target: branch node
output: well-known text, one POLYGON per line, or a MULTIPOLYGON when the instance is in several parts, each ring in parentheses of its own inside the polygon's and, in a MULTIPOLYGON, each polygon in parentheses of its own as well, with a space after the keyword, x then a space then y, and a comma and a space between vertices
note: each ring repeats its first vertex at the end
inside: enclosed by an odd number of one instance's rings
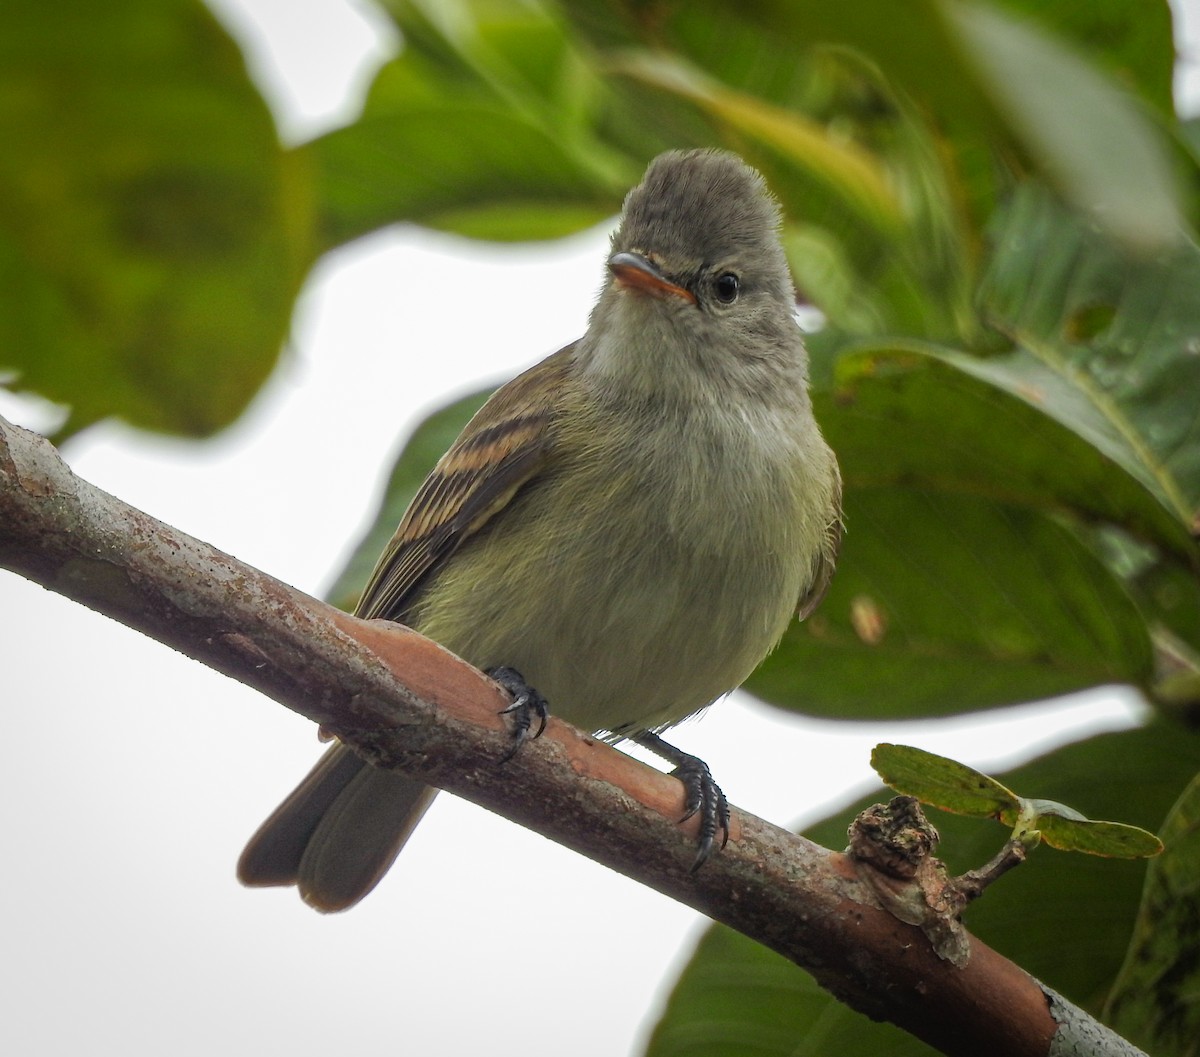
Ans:
POLYGON ((959 968, 964 968, 970 960, 970 941, 958 915, 966 903, 942 862, 933 855, 939 840, 938 832, 925 817, 917 800, 908 796, 897 796, 887 804, 876 804, 860 813, 850 827, 848 854, 861 878, 868 884, 884 908, 900 921, 919 927, 929 940, 937 956, 959 968))

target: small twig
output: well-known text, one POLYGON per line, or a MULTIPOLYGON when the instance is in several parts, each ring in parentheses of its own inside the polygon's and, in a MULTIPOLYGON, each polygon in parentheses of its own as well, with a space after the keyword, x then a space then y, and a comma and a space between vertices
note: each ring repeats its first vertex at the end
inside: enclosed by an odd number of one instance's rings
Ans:
POLYGON ((964 906, 978 898, 987 887, 1013 868, 1025 862, 1027 855, 1027 848, 1023 843, 1015 839, 1010 839, 987 864, 977 869, 968 871, 957 877, 952 882, 960 894, 964 906))

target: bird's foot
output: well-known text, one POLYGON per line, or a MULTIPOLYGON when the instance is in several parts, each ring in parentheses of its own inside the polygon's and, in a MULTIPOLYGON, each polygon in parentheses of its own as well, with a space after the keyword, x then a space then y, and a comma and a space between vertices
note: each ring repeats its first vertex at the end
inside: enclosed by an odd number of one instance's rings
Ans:
POLYGON ((710 858, 716 846, 717 833, 721 834, 720 847, 724 849, 729 837, 730 810, 726 796, 714 780, 707 764, 697 757, 683 752, 663 740, 659 735, 647 732, 631 736, 634 741, 675 765, 672 775, 682 782, 685 793, 685 813, 679 821, 683 822, 698 814, 700 823, 697 854, 689 872, 694 873, 710 858))
POLYGON ((686 797, 685 804, 686 810, 681 822, 699 813, 700 827, 697 855, 689 872, 694 873, 706 862, 713 852, 717 833, 721 834, 720 847, 724 848, 728 841, 730 816, 729 806, 723 790, 713 779, 708 765, 697 757, 690 756, 672 772, 684 784, 686 797))
POLYGON ((512 744, 499 762, 504 763, 513 758, 525 741, 538 738, 544 732, 549 713, 547 701, 537 690, 530 686, 518 670, 505 666, 489 668, 485 673, 509 693, 513 699, 511 704, 498 714, 512 716, 512 744), (531 733, 534 717, 538 720, 537 728, 531 733))

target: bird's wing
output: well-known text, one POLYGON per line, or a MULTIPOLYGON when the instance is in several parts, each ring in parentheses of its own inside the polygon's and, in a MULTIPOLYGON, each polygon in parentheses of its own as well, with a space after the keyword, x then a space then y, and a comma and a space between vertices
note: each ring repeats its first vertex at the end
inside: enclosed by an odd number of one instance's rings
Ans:
POLYGON ((805 619, 815 610, 825 595, 832 578, 843 535, 843 523, 841 509, 841 498, 842 490, 840 474, 835 473, 833 503, 834 513, 826 529, 824 544, 818 555, 811 584, 798 601, 798 615, 800 619, 805 619))
POLYGON ((355 612, 362 617, 403 621, 425 583, 461 545, 510 502, 514 495, 544 467, 551 451, 551 424, 556 411, 556 401, 572 363, 573 345, 560 350, 500 388, 473 417, 418 490, 367 583, 355 612))

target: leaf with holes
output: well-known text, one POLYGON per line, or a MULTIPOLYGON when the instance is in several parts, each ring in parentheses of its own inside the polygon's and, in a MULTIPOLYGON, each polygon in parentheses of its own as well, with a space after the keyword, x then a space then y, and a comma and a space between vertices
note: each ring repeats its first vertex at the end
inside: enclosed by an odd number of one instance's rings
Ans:
POLYGON ((957 814, 980 818, 999 818, 1006 812, 1019 810, 1020 798, 995 779, 957 761, 910 746, 882 743, 874 747, 871 756, 871 765, 886 784, 896 791, 916 798, 922 802, 957 814))
POLYGON ((1051 800, 1020 797, 995 779, 957 761, 910 746, 885 743, 876 746, 871 757, 872 766, 889 787, 931 805, 956 814, 979 818, 995 818, 1013 829, 1013 836, 1018 839, 1031 835, 1057 849, 1115 858, 1143 858, 1160 854, 1163 844, 1148 831, 1127 824, 1092 820, 1067 805, 1051 800))
POLYGON ((1104 1020, 1135 1044, 1163 1057, 1196 1057, 1200 1035, 1200 1006, 1194 998, 1200 991, 1200 963, 1196 956, 1200 942, 1200 775, 1193 779, 1169 813, 1160 830, 1168 851, 1150 865, 1128 956, 1108 1000, 1104 1020))

